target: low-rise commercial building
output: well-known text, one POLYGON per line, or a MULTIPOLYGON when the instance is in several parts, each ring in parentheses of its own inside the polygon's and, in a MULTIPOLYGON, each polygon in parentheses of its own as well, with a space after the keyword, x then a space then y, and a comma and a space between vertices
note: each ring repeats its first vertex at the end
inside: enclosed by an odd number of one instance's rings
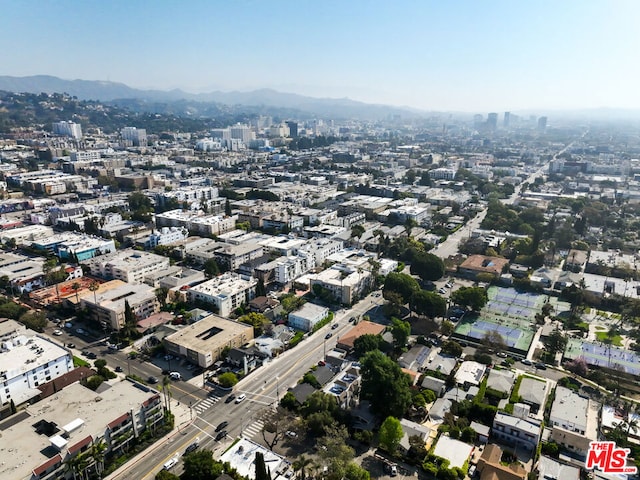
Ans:
POLYGON ((204 368, 208 368, 219 359, 225 348, 239 348, 253 340, 253 326, 229 320, 217 315, 210 315, 181 329, 175 333, 168 336, 164 339, 167 350, 172 353, 185 357, 190 361, 204 368))
POLYGON ((288 325, 293 328, 307 332, 310 331, 329 314, 329 308, 320 306, 311 303, 307 303, 298 310, 290 313, 288 317, 288 325))

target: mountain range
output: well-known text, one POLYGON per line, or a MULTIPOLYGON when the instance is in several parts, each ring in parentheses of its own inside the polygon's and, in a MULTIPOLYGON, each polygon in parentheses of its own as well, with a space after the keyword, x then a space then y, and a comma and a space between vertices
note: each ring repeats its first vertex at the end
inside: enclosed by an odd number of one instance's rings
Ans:
POLYGON ((364 103, 344 98, 317 98, 265 89, 243 92, 237 91, 227 92, 217 91, 195 94, 176 89, 167 91, 136 89, 121 83, 107 81, 67 80, 52 76, 39 75, 23 77, 0 76, 0 90, 18 93, 66 93, 81 100, 94 100, 119 104, 131 104, 134 99, 138 108, 146 108, 152 112, 158 108, 166 108, 167 104, 181 104, 185 115, 199 115, 208 110, 207 104, 220 104, 232 107, 250 107, 252 111, 259 107, 261 112, 268 113, 271 107, 281 114, 283 110, 289 112, 297 112, 302 115, 324 117, 337 119, 348 118, 367 120, 375 120, 397 115, 407 118, 421 117, 420 112, 406 108, 364 103))

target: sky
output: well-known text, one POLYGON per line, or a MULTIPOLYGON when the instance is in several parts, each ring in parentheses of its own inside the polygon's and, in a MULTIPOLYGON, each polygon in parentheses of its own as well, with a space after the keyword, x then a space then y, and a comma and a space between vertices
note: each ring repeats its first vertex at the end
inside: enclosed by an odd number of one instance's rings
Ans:
POLYGON ((366 102, 412 107, 420 109, 474 112, 597 108, 602 107, 640 109, 640 60, 639 2, 635 0, 458 0, 337 0, 173 0, 55 0, 0 0, 0 75, 24 76, 43 74, 69 79, 104 80, 124 83, 134 88, 181 89, 191 92, 247 90, 263 88, 318 97, 349 98, 366 102))

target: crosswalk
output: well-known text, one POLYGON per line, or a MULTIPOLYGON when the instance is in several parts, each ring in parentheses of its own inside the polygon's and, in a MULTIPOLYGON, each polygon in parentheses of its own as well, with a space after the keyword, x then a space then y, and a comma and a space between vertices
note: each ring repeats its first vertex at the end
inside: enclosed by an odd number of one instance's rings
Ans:
POLYGON ((210 394, 207 398, 197 403, 193 408, 199 415, 203 413, 215 405, 222 398, 214 394, 210 394))
POLYGON ((244 438, 250 439, 261 433, 262 429, 264 425, 264 422, 260 420, 254 420, 256 421, 251 421, 248 425, 244 427, 242 434, 244 438))

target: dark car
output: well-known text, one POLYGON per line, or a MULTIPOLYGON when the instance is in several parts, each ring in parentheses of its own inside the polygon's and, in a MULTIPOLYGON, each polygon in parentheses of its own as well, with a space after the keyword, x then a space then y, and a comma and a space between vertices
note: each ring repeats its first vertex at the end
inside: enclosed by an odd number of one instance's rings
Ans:
POLYGON ((191 444, 185 449, 185 455, 190 453, 198 449, 199 445, 199 443, 197 442, 195 442, 191 444))
POLYGON ((97 354, 93 352, 87 352, 86 356, 87 356, 88 359, 95 359, 97 358, 97 354))
POLYGON ((157 384, 159 382, 158 378, 154 376, 149 376, 147 380, 149 384, 157 384))
POLYGON ((332 337, 332 333, 330 332, 326 334, 325 339, 328 339, 332 337))
POLYGON ((340 326, 338 325, 340 324, 337 323, 333 324, 331 328, 334 329, 336 329, 340 326))
POLYGON ((522 359, 521 362, 523 364, 529 366, 533 364, 531 361, 525 358, 526 359, 522 359))
POLYGON ((75 348, 76 346, 75 344, 71 343, 67 343, 67 348, 75 348))
POLYGON ((236 397, 234 396, 236 395, 231 394, 225 399, 225 403, 230 403, 234 401, 236 397))
POLYGON ((221 440, 227 436, 227 431, 225 430, 221 430, 223 431, 218 432, 215 438, 216 441, 220 441, 221 440))
POLYGON ((547 368, 547 366, 543 363, 540 362, 535 364, 535 368, 542 370, 546 370, 547 368))
POLYGON ((354 317, 350 317, 349 321, 350 323, 355 322, 356 318, 354 317))
POLYGON ((123 372, 123 368, 120 366, 116 366, 115 371, 120 373, 123 372))
POLYGON ((224 428, 228 426, 228 422, 227 421, 223 421, 216 427, 215 431, 218 432, 222 431, 224 428))

